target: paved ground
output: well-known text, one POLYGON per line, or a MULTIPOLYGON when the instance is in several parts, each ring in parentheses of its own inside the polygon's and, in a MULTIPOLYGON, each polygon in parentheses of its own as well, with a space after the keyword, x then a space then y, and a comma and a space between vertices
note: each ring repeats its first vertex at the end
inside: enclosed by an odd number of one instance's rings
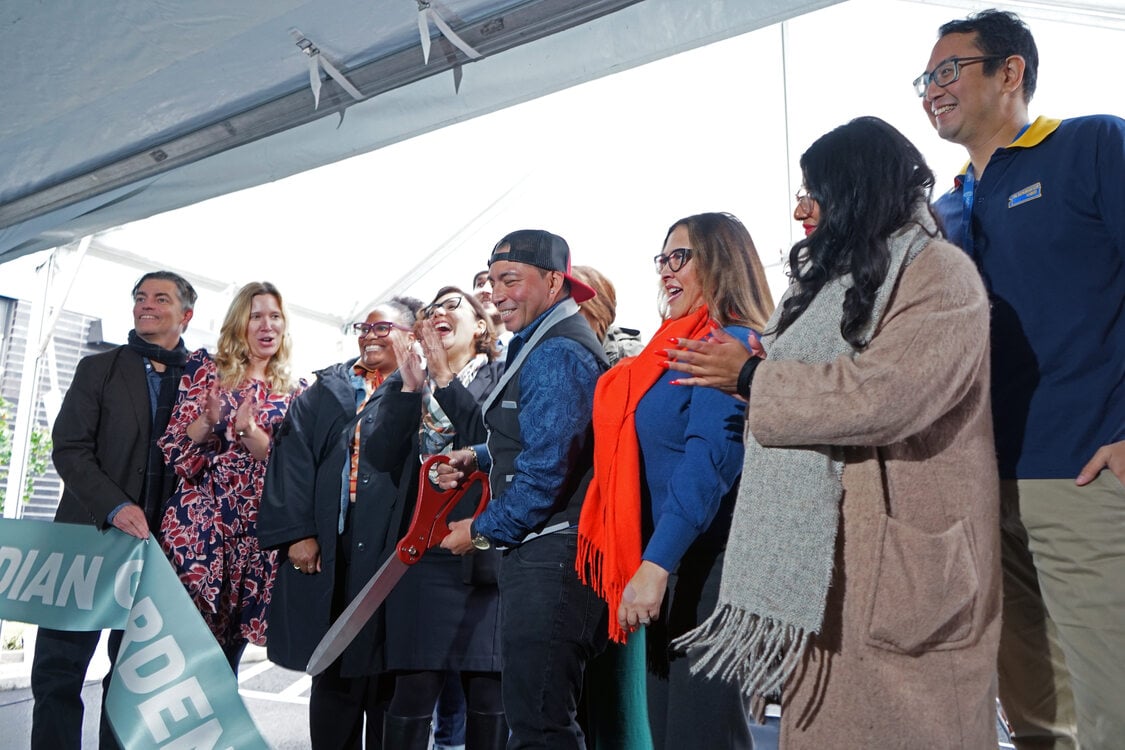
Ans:
MULTIPOLYGON (((265 649, 250 646, 244 656, 239 673, 240 694, 264 739, 275 750, 307 750, 310 745, 307 720, 308 695, 310 679, 306 674, 283 669, 265 660, 265 649)), ((0 661, 0 750, 25 750, 29 746, 32 702, 29 684, 30 665, 28 661, 0 661)), ((89 708, 101 705, 101 679, 108 668, 103 646, 92 661, 82 699, 89 708)), ((766 726, 752 726, 756 750, 777 750, 777 719, 770 719, 766 726)), ((87 710, 84 724, 83 747, 97 748, 97 711, 87 710)), ((25 650, 29 655, 33 649, 34 627, 25 631, 25 650)), ((1000 726, 1001 739, 1000 748, 1012 748, 1000 726)))
MULTIPOLYGON (((275 750, 306 750, 310 746, 307 719, 308 694, 310 678, 303 673, 283 669, 265 660, 264 648, 248 647, 239 672, 239 692, 264 739, 275 750)), ((26 661, 4 661, 0 668, 0 750, 27 750, 30 740, 32 698, 29 686, 30 664, 26 661)), ((103 643, 91 664, 83 694, 83 700, 87 707, 98 707, 101 700, 101 679, 108 668, 103 643)), ((86 710, 83 732, 83 748, 97 748, 98 710, 86 710)), ((25 653, 32 653, 34 631, 25 631, 25 653)))
MULTIPOLYGON (((264 659, 264 649, 249 647, 243 659, 239 674, 240 694, 264 739, 275 750, 306 750, 310 746, 307 722, 308 691, 311 679, 303 673, 283 669, 264 659)), ((0 663, 0 750, 25 750, 29 745, 31 721, 32 699, 29 684, 29 663, 0 663)), ((92 662, 83 694, 84 703, 90 708, 101 704, 101 678, 109 667, 102 646, 92 662)), ((89 748, 97 748, 97 711, 86 710, 82 746, 89 748)), ((754 727, 757 750, 776 750, 776 726, 754 727)), ((25 635, 26 652, 30 654, 33 648, 33 631, 25 635)))

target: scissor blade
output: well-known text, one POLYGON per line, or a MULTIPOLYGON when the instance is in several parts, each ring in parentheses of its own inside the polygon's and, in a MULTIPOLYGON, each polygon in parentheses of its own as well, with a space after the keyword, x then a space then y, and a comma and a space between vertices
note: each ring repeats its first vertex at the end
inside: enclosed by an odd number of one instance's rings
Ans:
POLYGON ((309 661, 306 672, 311 675, 318 675, 339 657, 375 612, 382 604, 409 566, 393 553, 379 570, 375 573, 357 596, 331 626, 314 651, 309 661))

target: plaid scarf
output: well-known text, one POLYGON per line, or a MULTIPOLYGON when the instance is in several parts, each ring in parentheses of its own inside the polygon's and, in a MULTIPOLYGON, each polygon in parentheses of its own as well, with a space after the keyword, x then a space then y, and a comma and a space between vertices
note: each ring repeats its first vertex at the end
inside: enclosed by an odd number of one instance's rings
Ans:
MULTIPOLYGON (((433 395, 434 381, 427 377, 422 393, 423 412, 419 432, 419 441, 420 455, 424 459, 437 454, 447 453, 451 450, 457 433, 453 424, 433 395)), ((487 355, 479 353, 466 364, 456 375, 461 384, 466 387, 472 382, 480 368, 489 361, 487 355)))

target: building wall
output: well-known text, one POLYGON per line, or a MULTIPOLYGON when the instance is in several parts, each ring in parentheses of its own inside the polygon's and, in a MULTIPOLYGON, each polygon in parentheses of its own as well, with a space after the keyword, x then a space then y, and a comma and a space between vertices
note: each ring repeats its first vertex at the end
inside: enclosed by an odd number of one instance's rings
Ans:
MULTIPOLYGON (((50 430, 57 407, 70 384, 79 358, 106 349, 113 345, 89 341, 91 329, 100 330, 100 319, 63 310, 56 324, 52 338, 41 361, 33 394, 33 428, 50 430)), ((0 394, 11 404, 19 409, 20 383, 28 348, 27 336, 31 303, 0 296, 0 323, 3 327, 0 343, 0 394)), ((22 510, 22 518, 49 520, 53 518, 62 490, 62 483, 52 463, 48 463, 47 473, 35 479, 33 494, 22 510)), ((14 428, 15 410, 13 411, 10 428, 14 428)))

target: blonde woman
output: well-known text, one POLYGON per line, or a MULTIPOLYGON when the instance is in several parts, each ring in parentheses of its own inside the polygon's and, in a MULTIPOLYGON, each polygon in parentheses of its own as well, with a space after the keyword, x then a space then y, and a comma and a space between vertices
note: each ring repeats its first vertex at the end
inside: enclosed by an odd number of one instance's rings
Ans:
POLYGON ((297 390, 290 374, 291 345, 287 332, 287 317, 279 290, 268 282, 251 282, 238 292, 225 317, 214 358, 203 348, 190 355, 181 380, 177 402, 166 432, 159 442, 164 458, 180 478, 180 487, 167 503, 160 528, 161 545, 235 671, 247 641, 264 646, 267 626, 266 613, 276 569, 276 552, 262 552, 257 539, 257 515, 274 428, 281 422, 297 390))

